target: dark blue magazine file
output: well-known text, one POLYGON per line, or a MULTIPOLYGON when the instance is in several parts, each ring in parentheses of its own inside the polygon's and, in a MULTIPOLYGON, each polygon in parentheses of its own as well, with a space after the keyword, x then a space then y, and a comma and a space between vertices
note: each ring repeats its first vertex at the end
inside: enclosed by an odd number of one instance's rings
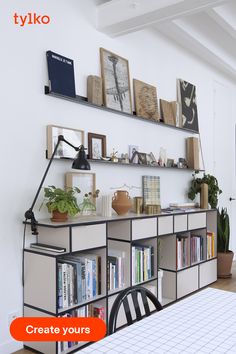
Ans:
POLYGON ((46 51, 48 69, 49 81, 49 86, 50 92, 56 93, 71 97, 76 97, 75 87, 74 70, 74 65, 73 60, 58 54, 51 51, 46 51))

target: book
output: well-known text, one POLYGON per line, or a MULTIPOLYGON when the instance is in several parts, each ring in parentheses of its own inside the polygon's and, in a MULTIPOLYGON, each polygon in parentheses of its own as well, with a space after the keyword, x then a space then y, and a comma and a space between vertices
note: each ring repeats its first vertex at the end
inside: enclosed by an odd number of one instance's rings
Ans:
POLYGON ((66 248, 62 247, 61 247, 50 245, 39 243, 31 243, 30 246, 31 248, 40 249, 53 252, 60 253, 66 252, 66 248))
POLYGON ((72 97, 76 97, 75 88, 74 69, 74 65, 73 60, 51 51, 46 52, 48 70, 49 82, 49 86, 50 92, 57 93, 66 96, 72 97))

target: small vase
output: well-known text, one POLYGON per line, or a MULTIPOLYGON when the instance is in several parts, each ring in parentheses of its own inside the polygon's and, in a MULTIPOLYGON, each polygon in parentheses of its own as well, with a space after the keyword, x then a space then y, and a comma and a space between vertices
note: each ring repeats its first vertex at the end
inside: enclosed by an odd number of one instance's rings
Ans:
POLYGON ((208 209, 208 184, 204 183, 202 185, 201 183, 200 198, 200 208, 203 209, 208 209))
POLYGON ((127 213, 132 207, 132 202, 128 192, 124 190, 119 190, 115 192, 113 197, 112 200, 112 207, 116 212, 119 215, 123 215, 127 213))
POLYGON ((83 201, 79 206, 80 210, 82 215, 94 215, 96 211, 96 206, 91 201, 89 198, 85 197, 83 200, 83 201))
POLYGON ((51 221, 56 222, 64 222, 68 220, 68 213, 66 212, 62 213, 57 210, 55 210, 52 212, 52 216, 51 221))

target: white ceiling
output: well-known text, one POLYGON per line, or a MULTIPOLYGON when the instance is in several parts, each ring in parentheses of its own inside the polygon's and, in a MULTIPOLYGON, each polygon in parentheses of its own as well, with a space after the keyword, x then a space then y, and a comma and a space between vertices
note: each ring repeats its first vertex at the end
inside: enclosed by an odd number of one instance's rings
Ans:
POLYGON ((232 77, 236 80, 236 0, 109 0, 99 0, 97 7, 98 12, 97 23, 97 28, 101 31, 113 37, 123 35, 130 32, 134 32, 144 28, 151 28, 156 30, 173 39, 188 50, 196 54, 232 77))

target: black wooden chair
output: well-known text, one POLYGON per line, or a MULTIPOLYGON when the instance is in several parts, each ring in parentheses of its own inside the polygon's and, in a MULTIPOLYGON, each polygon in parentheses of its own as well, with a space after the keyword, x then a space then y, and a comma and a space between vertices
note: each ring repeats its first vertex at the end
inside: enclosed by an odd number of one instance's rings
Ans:
POLYGON ((145 288, 141 286, 137 286, 135 287, 131 287, 126 289, 119 294, 116 299, 112 307, 109 320, 108 333, 110 334, 115 333, 117 329, 116 324, 117 326, 117 320, 120 309, 123 303, 124 311, 126 316, 127 324, 128 326, 141 319, 150 315, 151 313, 148 302, 148 298, 152 302, 156 309, 158 311, 162 310, 162 306, 156 297, 152 292, 145 288), (132 316, 128 296, 133 303, 134 308, 135 312, 135 317, 133 320, 132 316), (141 314, 140 303, 138 300, 138 294, 140 294, 144 310, 144 314, 141 314))

